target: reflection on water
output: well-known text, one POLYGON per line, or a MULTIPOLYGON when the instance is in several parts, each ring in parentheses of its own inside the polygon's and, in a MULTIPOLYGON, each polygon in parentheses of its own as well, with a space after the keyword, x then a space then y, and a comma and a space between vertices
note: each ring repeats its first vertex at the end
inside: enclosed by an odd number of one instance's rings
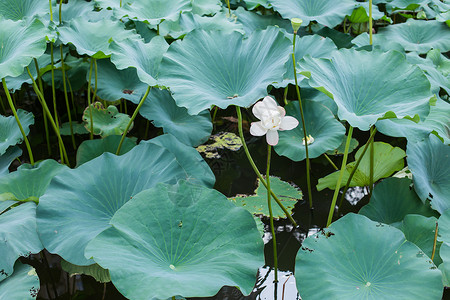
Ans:
POLYGON ((259 268, 258 273, 258 277, 254 292, 260 292, 256 299, 261 300, 297 300, 301 299, 297 291, 295 278, 292 272, 288 271, 282 271, 278 270, 278 284, 273 284, 274 278, 274 270, 268 266, 259 268))
POLYGON ((365 187, 356 186, 356 187, 349 187, 345 195, 345 199, 352 205, 356 205, 363 197, 369 194, 369 192, 368 187, 363 186, 365 187))

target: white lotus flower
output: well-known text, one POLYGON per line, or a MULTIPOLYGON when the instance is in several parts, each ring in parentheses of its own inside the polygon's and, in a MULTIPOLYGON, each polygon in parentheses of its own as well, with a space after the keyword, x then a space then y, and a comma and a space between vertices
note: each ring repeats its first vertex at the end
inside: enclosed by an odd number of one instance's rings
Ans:
POLYGON ((279 139, 278 131, 289 130, 293 129, 298 126, 299 122, 296 118, 289 116, 285 116, 286 113, 284 108, 277 105, 277 102, 269 96, 266 96, 263 100, 256 103, 253 107, 252 111, 256 118, 262 121, 251 123, 250 133, 255 136, 261 136, 266 135, 266 140, 268 144, 273 146, 277 144, 279 139))

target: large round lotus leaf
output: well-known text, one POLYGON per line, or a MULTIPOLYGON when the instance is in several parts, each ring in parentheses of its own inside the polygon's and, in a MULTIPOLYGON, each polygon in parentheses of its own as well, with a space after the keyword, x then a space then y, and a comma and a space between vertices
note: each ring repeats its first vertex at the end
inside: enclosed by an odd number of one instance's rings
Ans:
POLYGON ((418 142, 428 137, 430 133, 437 133, 444 142, 446 144, 450 144, 450 104, 442 100, 438 100, 435 106, 431 106, 429 115, 425 119, 420 121, 417 123, 408 119, 386 119, 377 121, 376 126, 378 130, 385 135, 397 137, 406 137, 409 142, 418 142))
POLYGON ((115 16, 119 18, 126 17, 132 20, 136 20, 145 22, 151 25, 156 25, 165 20, 173 21, 178 19, 181 12, 192 11, 191 0, 135 0, 131 2, 128 2, 121 7, 114 9, 115 16))
POLYGON ((232 14, 236 16, 236 21, 244 26, 245 34, 250 34, 256 30, 263 30, 270 26, 277 26, 280 28, 284 29, 288 32, 292 33, 293 31, 290 21, 283 19, 277 14, 262 15, 246 10, 242 7, 238 7, 232 14))
POLYGON ((435 268, 428 257, 415 245, 407 240, 401 231, 393 227, 372 221, 365 217, 351 213, 336 221, 327 229, 305 239, 297 255, 296 261, 295 275, 298 289, 303 299, 396 299, 400 300, 415 299, 441 299, 443 291, 442 278, 441 272, 435 268))
MULTIPOLYGON (((93 104, 91 104, 91 110, 88 106, 85 110, 83 114, 83 121, 87 130, 90 131, 91 127, 91 111, 92 109, 93 129, 93 134, 98 135, 105 137, 111 135, 122 135, 126 129, 128 124, 131 119, 128 114, 119 113, 117 107, 113 105, 111 105, 106 108, 104 108, 100 101, 93 104)), ((131 130, 132 126, 128 129, 131 130)))
POLYGON ((200 29, 208 31, 222 31, 225 33, 229 33, 236 31, 241 33, 245 33, 244 29, 242 24, 235 22, 227 17, 227 13, 223 12, 215 14, 213 17, 202 17, 198 15, 191 13, 187 13, 181 14, 179 20, 175 21, 167 21, 163 22, 160 26, 160 35, 165 36, 170 36, 175 39, 180 37, 196 29, 200 29))
MULTIPOLYGON (((397 228, 399 228, 404 233, 407 240, 413 243, 419 247, 427 256, 431 258, 433 250, 436 227, 437 221, 436 217, 427 217, 420 215, 407 215, 397 228)), ((436 266, 443 262, 442 261, 439 256, 440 255, 435 255, 433 261, 436 266)), ((437 242, 436 247, 436 254, 439 253, 439 249, 442 243, 437 242)))
POLYGON ((0 16, 4 19, 9 19, 14 21, 18 21, 38 15, 44 15, 49 13, 49 3, 45 1, 37 0, 2 0, 0 3, 0 16))
MULTIPOLYGON (((347 140, 348 135, 344 135, 341 144, 336 149, 330 150, 326 152, 326 154, 331 155, 343 155, 345 152, 345 148, 347 140)), ((349 147, 348 152, 349 153, 353 152, 359 145, 358 139, 352 138, 351 139, 349 147)))
POLYGON ((407 178, 392 178, 387 178, 375 186, 369 204, 362 207, 359 213, 371 219, 371 220, 389 224, 400 222, 409 214, 413 214, 422 215, 426 217, 437 216, 437 213, 430 208, 428 204, 423 204, 411 186, 411 180, 407 178))
POLYGON ((346 15, 351 15, 354 8, 357 7, 357 2, 352 0, 340 0, 338 6, 334 0, 304 0, 300 1, 296 0, 269 0, 269 3, 273 5, 274 10, 279 12, 284 19, 299 18, 303 20, 302 26, 307 26, 312 21, 316 21, 321 24, 326 26, 332 28, 341 23, 344 19, 346 15))
MULTIPOLYGON (((251 213, 257 215, 270 216, 267 200, 267 190, 265 186, 261 184, 259 179, 257 179, 257 187, 253 195, 239 195, 230 198, 236 205, 245 208, 251 213)), ((298 200, 302 200, 303 194, 299 188, 284 181, 277 177, 270 176, 270 183, 271 189, 290 214, 298 200)), ((272 199, 271 203, 274 218, 285 218, 287 217, 278 204, 272 199)))
MULTIPOLYGON (((81 58, 77 58, 70 55, 65 58, 64 64, 69 68, 66 71, 66 79, 70 84, 72 91, 76 91, 82 88, 84 89, 86 85, 86 74, 89 70, 90 64, 89 62, 81 58)), ((54 78, 55 88, 63 90, 62 72, 54 72, 54 78)), ((47 72, 42 76, 42 80, 50 86, 52 81, 51 72, 47 72)))
MULTIPOLYGON (((6 150, 11 146, 22 143, 23 139, 23 136, 17 123, 14 116, 6 117, 0 114, 0 155, 5 154, 6 150)), ((30 131, 29 127, 34 124, 34 117, 32 113, 21 109, 17 109, 17 114, 26 135, 28 135, 29 131, 30 131)))
POLYGON ((22 264, 18 261, 14 266, 14 273, 9 277, 0 283, 0 299, 11 299, 32 300, 36 299, 38 293, 40 289, 40 285, 39 278, 34 268, 28 265, 22 264))
POLYGON ((196 30, 190 33, 182 40, 178 40, 171 44, 161 63, 161 82, 170 89, 177 104, 187 108, 190 114, 196 114, 215 105, 223 109, 230 105, 249 106, 267 94, 267 86, 281 80, 290 49, 290 41, 278 28, 270 27, 269 29, 252 33, 245 40, 240 33, 234 32, 230 34, 219 32, 208 32, 200 30, 196 30))
POLYGON ((437 70, 441 72, 444 76, 449 76, 450 74, 450 59, 449 59, 440 53, 442 52, 437 49, 430 50, 427 54, 426 60, 430 61, 436 66, 437 70))
POLYGON ((218 13, 222 8, 222 2, 219 0, 191 0, 192 8, 192 12, 198 15, 208 15, 218 13))
MULTIPOLYGON (((112 135, 102 139, 86 140, 80 145, 77 151, 76 159, 77 163, 77 167, 97 157, 106 152, 112 153, 116 153, 118 146, 122 137, 118 135, 112 135)), ((124 154, 128 152, 136 146, 136 141, 130 138, 126 137, 123 143, 121 148, 120 155, 124 154)))
MULTIPOLYGON (((296 45, 295 58, 297 62, 301 59, 306 55, 317 58, 330 58, 332 51, 337 50, 337 47, 331 39, 322 37, 318 35, 309 35, 296 40, 296 45)), ((283 81, 274 85, 275 88, 285 87, 289 84, 295 84, 293 62, 291 55, 285 67, 287 68, 286 72, 283 76, 283 81)), ((297 74, 299 80, 304 78, 302 74, 297 74)), ((296 65, 297 71, 298 73, 300 71, 296 65)))
MULTIPOLYGON (((7 86, 10 91, 15 92, 16 90, 20 90, 23 84, 23 83, 27 83, 31 85, 32 81, 26 69, 27 68, 23 69, 23 70, 22 74, 16 77, 6 77, 5 79, 7 86)), ((50 65, 51 59, 51 55, 47 54, 44 53, 44 54, 37 58, 38 64, 41 70, 41 76, 42 74, 42 69, 47 66, 50 65)), ((35 64, 34 60, 33 62, 32 60, 28 66, 30 70, 30 72, 35 79, 37 78, 37 74, 35 64)))
POLYGON ((61 260, 61 268, 68 273, 69 273, 69 276, 77 275, 81 275, 81 274, 93 277, 94 278, 99 282, 102 283, 106 283, 111 281, 109 270, 104 269, 97 264, 93 264, 88 266, 78 266, 70 263, 64 260, 61 260))
POLYGON ((32 253, 39 253, 43 248, 42 244, 38 237, 36 225, 36 203, 28 202, 13 208, 0 215, 0 253, 3 253, 0 257, 0 282, 12 273, 14 264, 17 259, 22 256, 28 257, 32 253))
POLYGON ((167 90, 153 89, 149 94, 148 99, 141 108, 139 112, 144 117, 149 120, 153 120, 153 124, 157 127, 162 127, 165 133, 170 133, 183 143, 194 147, 199 145, 206 141, 209 137, 213 128, 210 115, 209 110, 201 112, 197 115, 189 115, 186 108, 177 106, 169 91, 167 90))
MULTIPOLYGON (((393 173, 400 170, 404 167, 404 157, 406 156, 405 152, 401 148, 395 147, 383 142, 374 142, 374 155, 373 178, 373 183, 383 178, 388 177, 393 173)), ((370 183, 370 151, 366 151, 349 185, 350 187, 359 186, 368 186, 370 183)), ((318 191, 326 188, 335 189, 337 180, 339 176, 340 170, 319 179, 317 186, 318 191)), ((343 179, 341 183, 341 187, 345 186, 350 174, 354 168, 359 157, 360 157, 364 147, 362 147, 355 153, 355 160, 347 165, 343 175, 343 179)))
POLYGON ((408 51, 413 51, 422 54, 428 52, 431 48, 438 49, 442 52, 446 52, 450 50, 450 32, 448 27, 444 24, 438 21, 432 20, 428 21, 422 20, 416 20, 411 18, 405 23, 391 25, 380 29, 378 34, 389 40, 394 40, 398 42, 408 51))
MULTIPOLYGON (((115 101, 121 99, 125 99, 137 104, 144 94, 148 86, 139 80, 135 68, 129 68, 122 70, 118 70, 107 58, 97 61, 98 69, 97 87, 98 86, 97 94, 101 99, 109 101, 115 101)), ((91 86, 95 86, 95 80, 94 76, 91 76, 91 86)))
POLYGON ((439 226, 438 233, 439 233, 438 240, 444 242, 449 243, 450 245, 450 210, 447 210, 443 212, 438 221, 439 226))
POLYGON ((84 126, 84 125, 74 121, 71 122, 73 123, 67 122, 62 123, 60 129, 59 127, 60 133, 60 135, 65 136, 69 136, 73 133, 74 134, 80 135, 89 134, 89 132, 84 126))
POLYGON ((195 160, 191 159, 190 151, 195 149, 171 142, 171 146, 177 150, 170 149, 155 144, 160 138, 156 138, 154 142, 145 142, 135 147, 127 153, 121 156, 116 156, 110 153, 106 153, 76 168, 63 171, 53 179, 44 196, 41 197, 37 212, 40 237, 46 249, 61 256, 66 260, 77 265, 88 265, 94 262, 84 257, 84 250, 88 242, 98 234, 109 227, 110 220, 116 211, 133 196, 139 192, 161 182, 169 182, 174 183, 180 179, 188 179, 195 182, 203 182, 209 174, 204 173, 206 163, 198 161, 195 166, 190 166, 195 160), (189 161, 189 165, 180 155, 175 155, 170 151, 186 152, 186 156, 189 161))
POLYGON ((151 86, 155 86, 157 84, 157 80, 159 73, 159 68, 163 55, 167 50, 169 46, 163 37, 159 36, 155 36, 149 43, 144 43, 144 41, 140 39, 128 39, 118 42, 113 41, 109 47, 112 53, 111 57, 111 61, 115 64, 118 69, 125 69, 131 67, 136 68, 139 79, 143 82, 151 86))
POLYGON ((382 50, 380 51, 386 52, 390 50, 395 50, 403 53, 405 51, 402 45, 398 41, 394 40, 389 40, 385 37, 381 35, 375 34, 372 37, 372 46, 370 46, 370 37, 368 33, 364 32, 353 39, 351 41, 354 45, 360 48, 367 47, 373 47, 373 49, 382 50))
POLYGON ((50 33, 39 20, 36 19, 30 23, 23 21, 0 20, 0 28, 3 28, 0 32, 0 42, 1 46, 0 57, 0 79, 9 76, 15 77, 22 74, 25 67, 28 66, 33 59, 41 56, 45 51, 47 46, 46 41, 46 36, 50 33))
POLYGON ((248 10, 252 10, 256 8, 261 5, 262 6, 265 8, 271 8, 272 6, 269 2, 268 4, 268 0, 245 0, 245 4, 248 10))
MULTIPOLYGON (((345 128, 334 116, 331 111, 320 103, 304 100, 302 103, 304 113, 306 130, 308 138, 313 137, 308 145, 309 157, 316 158, 329 150, 333 150, 339 147, 345 134, 345 128)), ((304 139, 304 133, 301 121, 295 129, 284 131, 279 131, 279 142, 274 148, 278 155, 286 156, 294 161, 300 161, 306 158, 304 139)), ((285 106, 286 111, 286 115, 295 117, 296 119, 301 120, 301 116, 298 101, 294 101, 285 106)))
POLYGON ((263 244, 252 216, 245 210, 230 203, 225 196, 215 190, 182 182, 176 185, 161 184, 137 194, 114 215, 111 221, 113 227, 103 232, 90 242, 86 249, 86 257, 91 257, 103 267, 109 269, 112 282, 123 295, 130 299, 166 299, 172 296, 179 295, 186 297, 215 295, 223 285, 236 286, 245 294, 250 294, 254 285, 258 267, 264 264, 263 251, 263 244))
POLYGON ((408 116, 413 117, 416 113, 423 119, 429 112, 429 99, 431 98, 430 83, 420 69, 407 63, 405 57, 397 51, 390 51, 386 53, 375 51, 371 52, 348 49, 342 49, 333 53, 330 60, 312 58, 308 56, 299 62, 300 68, 307 76, 311 76, 310 85, 317 88, 323 88, 333 96, 338 108, 339 119, 348 121, 351 126, 367 131, 377 120, 388 112, 393 112, 399 119, 408 116))
MULTIPOLYGON (((62 22, 67 22, 73 19, 80 17, 88 18, 89 14, 96 13, 94 10, 94 2, 87 2, 84 0, 72 0, 66 3, 63 2, 61 8, 62 12, 61 14, 62 18, 62 22)), ((56 3, 56 6, 53 6, 53 20, 59 20, 59 3, 56 3)), ((47 5, 48 8, 48 2, 47 5)))
POLYGON ((408 142, 407 149, 407 160, 409 168, 413 175, 414 187, 419 197, 424 203, 427 199, 431 200, 431 206, 441 214, 450 207, 450 146, 443 144, 439 138, 432 134, 423 141, 412 143, 408 142))
POLYGON ((83 17, 79 17, 72 20, 65 26, 58 27, 59 37, 63 44, 72 44, 76 49, 78 54, 82 55, 85 54, 94 58, 104 58, 110 56, 111 52, 108 46, 112 39, 115 41, 120 41, 127 38, 136 39, 141 38, 134 31, 126 30, 120 22, 105 19, 95 22, 90 22, 83 17))
POLYGON ((421 6, 423 6, 432 1, 433 0, 394 0, 385 2, 389 2, 386 7, 392 10, 415 10, 421 6))
POLYGON ((439 255, 443 262, 439 266, 439 270, 441 270, 444 284, 446 287, 450 287, 450 243, 444 242, 441 246, 439 250, 439 255))
POLYGON ((57 174, 63 170, 68 169, 66 166, 60 164, 54 160, 48 159, 35 164, 34 167, 28 164, 21 165, 16 171, 1 177, 0 184, 0 195, 8 193, 11 200, 24 200, 37 201, 39 197, 43 195, 52 178, 57 174))
POLYGON ((18 157, 22 155, 22 150, 17 146, 13 146, 15 147, 9 147, 4 154, 0 155, 0 178, 4 175, 9 173, 8 169, 12 162, 13 161, 18 157))
MULTIPOLYGON (((357 3, 358 8, 356 8, 348 18, 348 20, 352 23, 364 23, 369 21, 369 2, 359 2, 361 3, 357 3)), ((379 10, 377 6, 372 4, 372 19, 377 20, 378 20, 384 17, 384 13, 379 10)))

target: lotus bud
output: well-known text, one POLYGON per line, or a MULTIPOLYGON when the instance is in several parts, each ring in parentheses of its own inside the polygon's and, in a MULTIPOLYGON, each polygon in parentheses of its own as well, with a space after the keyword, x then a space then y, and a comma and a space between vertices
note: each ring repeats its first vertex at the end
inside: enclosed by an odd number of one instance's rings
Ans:
POLYGON ((291 20, 291 24, 295 34, 296 32, 297 34, 297 31, 300 27, 303 22, 303 20, 299 18, 292 18, 291 20))

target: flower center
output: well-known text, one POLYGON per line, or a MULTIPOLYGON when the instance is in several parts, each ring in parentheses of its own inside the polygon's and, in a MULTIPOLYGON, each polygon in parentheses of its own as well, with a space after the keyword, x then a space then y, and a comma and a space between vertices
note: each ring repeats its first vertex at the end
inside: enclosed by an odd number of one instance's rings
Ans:
MULTIPOLYGON (((313 143, 314 143, 315 139, 310 135, 308 135, 307 138, 307 144, 309 145, 313 143)), ((302 144, 305 145, 305 138, 302 139, 302 144)))

